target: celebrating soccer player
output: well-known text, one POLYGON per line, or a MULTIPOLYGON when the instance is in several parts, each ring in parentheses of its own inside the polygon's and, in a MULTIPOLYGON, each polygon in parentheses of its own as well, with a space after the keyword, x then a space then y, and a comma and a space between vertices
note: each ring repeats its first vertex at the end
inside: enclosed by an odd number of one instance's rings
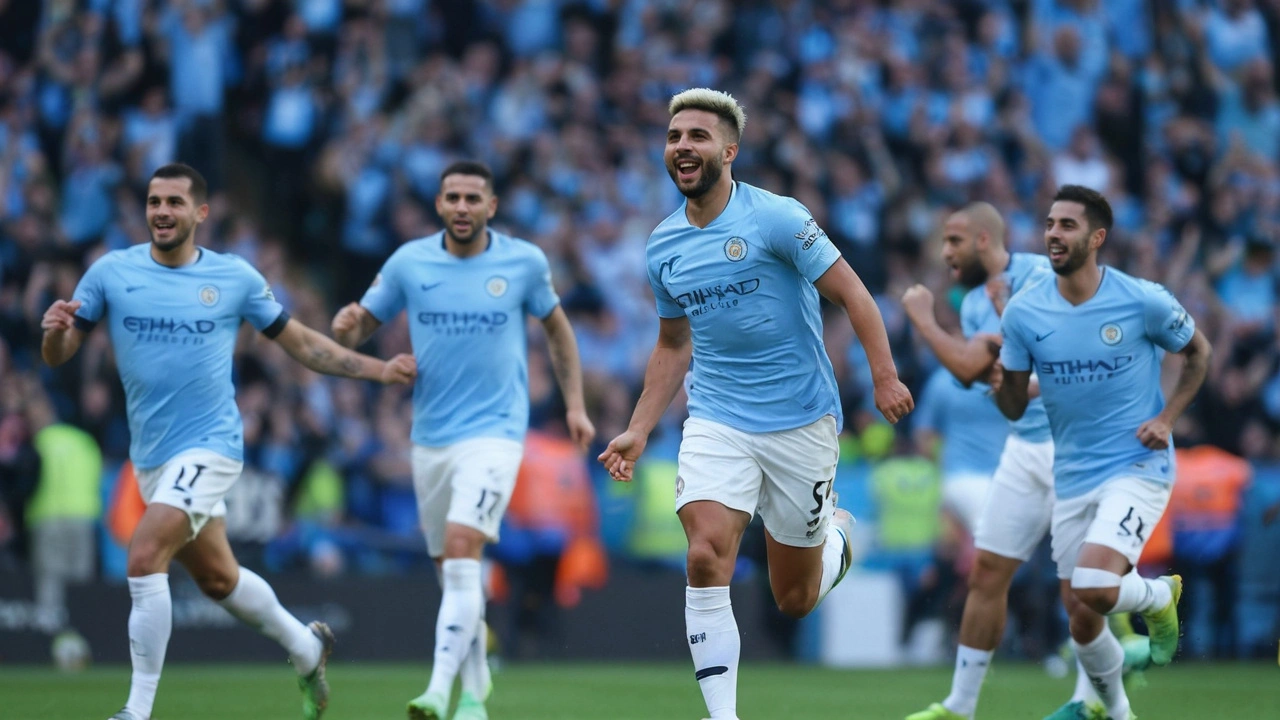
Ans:
POLYGON ((1211 346, 1180 303, 1164 287, 1097 264, 1097 253, 1112 226, 1112 211, 1106 199, 1094 190, 1069 184, 1060 188, 1047 215, 1044 235, 1054 275, 1041 275, 1011 299, 1002 317, 1003 348, 990 378, 1002 413, 1015 420, 1025 415, 1031 372, 1036 372, 1054 443, 1055 502, 1051 527, 1053 551, 1076 652, 1112 720, 1127 720, 1132 716, 1121 676, 1124 663, 1122 646, 1106 630, 1105 614, 1141 612, 1149 629, 1151 661, 1159 666, 1170 662, 1178 646, 1177 604, 1182 584, 1178 575, 1149 580, 1138 575, 1134 566, 1168 502, 1175 475, 1171 430, 1206 378, 1211 346), (1180 354, 1183 360, 1172 395, 1166 403, 1160 385, 1162 351, 1180 354))
POLYGON ((484 164, 463 161, 445 168, 435 206, 445 225, 444 231, 403 245, 388 260, 360 302, 346 305, 332 320, 333 335, 345 346, 356 347, 405 308, 409 314, 411 340, 421 371, 414 389, 413 472, 421 522, 430 555, 440 563, 443 595, 437 619, 433 668, 427 690, 407 705, 410 719, 441 720, 447 717, 455 678, 462 673, 462 692, 454 720, 484 720, 491 683, 486 656, 486 636, 480 562, 485 544, 497 540, 500 524, 516 483, 529 416, 525 314, 539 318, 546 333, 553 368, 567 408, 566 423, 572 440, 585 449, 596 433, 585 411, 581 367, 574 333, 554 291, 547 259, 537 245, 493 231, 487 224, 498 208, 490 170, 484 164))
POLYGON ((320 718, 329 698, 324 666, 334 640, 328 627, 316 621, 306 627, 281 605, 267 581, 236 562, 226 535, 224 498, 241 473, 243 454, 242 426, 232 381, 233 352, 238 329, 244 319, 309 369, 328 374, 407 385, 417 371, 412 357, 404 354, 386 362, 350 351, 293 319, 277 302, 262 275, 239 257, 216 253, 196 245, 196 230, 208 215, 206 182, 199 172, 181 163, 157 168, 149 183, 146 212, 152 242, 108 253, 89 268, 69 301, 56 301, 43 316, 42 358, 53 367, 70 360, 94 325, 105 317, 125 390, 131 439, 130 454, 147 508, 129 544, 127 572, 132 605, 128 626, 133 671, 129 698, 114 720, 150 720, 173 621, 167 569, 174 558, 183 564, 202 591, 236 617, 283 645, 298 673, 306 719, 320 718))
POLYGON ((836 509, 832 490, 842 418, 834 372, 823 347, 819 293, 846 310, 871 362, 876 406, 891 423, 913 410, 911 394, 897 377, 883 321, 870 293, 801 203, 733 180, 731 170, 746 121, 745 112, 729 94, 707 89, 690 89, 672 97, 664 157, 667 171, 687 201, 652 232, 647 249, 648 271, 660 318, 659 338, 648 364, 642 393, 627 430, 612 441, 599 458, 615 479, 629 480, 650 433, 680 387, 693 358, 689 411, 679 455, 676 506, 688 540, 686 627, 696 675, 712 719, 736 718, 736 687, 740 643, 729 591, 740 538, 757 508, 764 520, 770 581, 778 607, 793 618, 808 614, 843 576, 853 557, 848 537, 849 513, 836 509))
MULTIPOLYGON (((946 481, 943 492, 944 505, 957 515, 973 535, 977 554, 970 576, 951 691, 946 699, 910 716, 906 720, 964 720, 973 717, 985 675, 1004 631, 1009 587, 1019 566, 1028 560, 1048 529, 1053 505, 1053 444, 1042 400, 1032 397, 1022 418, 1010 423, 1010 432, 993 477, 986 481, 946 481)), ((931 348, 941 364, 963 383, 972 384, 986 375, 999 353, 1001 314, 1011 294, 1018 292, 1035 275, 1049 272, 1050 262, 1047 256, 1029 253, 1011 253, 1006 249, 1004 220, 991 204, 976 202, 951 215, 943 227, 943 259, 961 284, 971 288, 961 303, 960 317, 964 339, 943 331, 935 318, 933 294, 921 284, 908 289, 902 302, 919 336, 931 348)), ((1100 702, 1085 672, 1079 672, 1073 697, 1047 720, 1072 720, 1086 717, 1087 710, 1100 702)), ((1143 667, 1148 657, 1140 642, 1127 656, 1129 670, 1143 667)), ((980 432, 981 425, 958 430, 962 435, 980 432)))

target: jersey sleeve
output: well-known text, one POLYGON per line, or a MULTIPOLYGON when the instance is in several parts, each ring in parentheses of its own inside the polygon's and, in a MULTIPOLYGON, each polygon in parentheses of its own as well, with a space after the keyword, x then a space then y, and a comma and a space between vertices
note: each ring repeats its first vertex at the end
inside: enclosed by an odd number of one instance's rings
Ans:
POLYGON ((523 303, 525 312, 541 320, 547 318, 559 304, 560 300, 554 288, 549 263, 543 251, 535 247, 533 255, 530 261, 530 279, 528 283, 523 303))
POLYGON ((1169 352, 1176 353, 1184 349, 1195 333, 1195 321, 1171 293, 1161 285, 1154 283, 1144 283, 1143 305, 1145 326, 1148 337, 1157 345, 1169 352))
POLYGON ((1021 322, 1021 309, 1016 302, 1012 302, 1006 308, 1002 318, 1001 329, 1003 337, 1003 342, 1000 354, 1000 360, 1006 370, 1018 372, 1030 371, 1032 367, 1030 351, 1021 322))
POLYGON ((655 298, 656 309, 659 317, 669 319, 685 317, 684 310, 669 293, 661 281, 662 274, 665 270, 660 266, 656 268, 651 260, 647 268, 648 279, 655 298))
POLYGON ((244 294, 240 308, 239 314, 256 329, 272 338, 278 335, 288 321, 289 315, 275 298, 270 285, 262 275, 246 261, 240 260, 246 278, 247 290, 244 294))
POLYGON ((776 207, 758 208, 756 214, 762 237, 769 250, 791 264, 811 283, 815 282, 841 258, 840 252, 804 205, 794 199, 782 198, 776 207))
POLYGON ((77 328, 85 332, 91 331, 107 312, 104 282, 105 272, 104 267, 111 261, 108 255, 91 264, 77 285, 72 297, 73 301, 81 301, 81 306, 75 313, 75 323, 77 328))
POLYGON ((398 271, 402 255, 397 251, 384 264, 361 299, 360 304, 380 322, 385 323, 394 318, 405 306, 405 297, 398 271))

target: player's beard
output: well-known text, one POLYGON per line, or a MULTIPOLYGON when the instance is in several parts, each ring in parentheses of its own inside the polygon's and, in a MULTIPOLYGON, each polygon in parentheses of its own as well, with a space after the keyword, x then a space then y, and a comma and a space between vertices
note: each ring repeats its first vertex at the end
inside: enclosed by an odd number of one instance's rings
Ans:
POLYGON ((152 244, 159 250, 163 252, 170 252, 178 248, 190 239, 194 229, 194 225, 185 228, 185 232, 181 232, 183 228, 181 223, 175 223, 174 229, 175 231, 171 239, 163 241, 157 239, 153 227, 151 236, 152 244))
POLYGON ((1067 255, 1061 265, 1051 264, 1053 270, 1060 276, 1069 276, 1082 267, 1087 262, 1089 255, 1088 241, 1077 244, 1067 244, 1067 255))
POLYGON ((478 238, 485 234, 485 225, 476 226, 473 223, 470 235, 464 238, 454 234, 451 228, 451 224, 445 226, 445 232, 451 240, 461 245, 468 245, 472 243, 478 238))
POLYGON ((964 287, 971 288, 982 285, 987 281, 989 274, 985 267, 976 256, 958 267, 958 280, 964 287))
POLYGON ((673 162, 667 166, 669 175, 679 190, 686 198, 695 199, 702 197, 720 180, 723 172, 723 163, 717 158, 703 160, 701 178, 692 188, 686 189, 680 185, 677 171, 673 162))

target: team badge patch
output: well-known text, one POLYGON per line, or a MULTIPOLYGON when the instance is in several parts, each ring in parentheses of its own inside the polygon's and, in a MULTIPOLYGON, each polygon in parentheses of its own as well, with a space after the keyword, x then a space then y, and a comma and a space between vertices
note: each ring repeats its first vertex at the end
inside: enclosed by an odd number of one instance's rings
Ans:
POLYGON ((486 291, 493 297, 497 298, 503 296, 507 291, 508 287, 508 283, 507 279, 501 276, 494 276, 487 280, 485 286, 486 291))
POLYGON ((747 254, 748 247, 744 239, 739 237, 732 237, 724 244, 724 251, 726 258, 732 262, 737 262, 743 260, 747 254))
POLYGON ((1102 341, 1109 346, 1113 346, 1119 343, 1123 339, 1123 334, 1120 326, 1114 323, 1108 323, 1103 325, 1100 331, 1100 336, 1102 341))
POLYGON ((685 481, 681 476, 677 475, 675 489, 676 493, 676 497, 679 498, 683 493, 685 486, 685 481))
POLYGON ((220 298, 220 293, 217 287, 212 285, 206 285, 199 288, 198 295, 200 301, 204 306, 209 307, 216 305, 220 298))

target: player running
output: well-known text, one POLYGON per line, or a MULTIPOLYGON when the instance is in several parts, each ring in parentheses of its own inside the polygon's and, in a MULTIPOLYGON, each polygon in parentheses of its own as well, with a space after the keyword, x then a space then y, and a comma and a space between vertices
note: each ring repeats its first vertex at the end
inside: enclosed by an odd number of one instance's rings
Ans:
POLYGON ((741 536, 757 508, 764 520, 770 581, 778 607, 793 618, 808 614, 843 576, 851 561, 847 512, 836 510, 831 489, 838 456, 837 435, 842 419, 834 373, 823 346, 819 293, 846 310, 871 362, 876 406, 893 423, 913 410, 912 396, 898 378, 881 315, 866 288, 801 203, 732 180, 731 168, 747 118, 730 94, 695 88, 672 97, 664 158, 666 169, 687 201, 652 232, 647 248, 648 272, 660 318, 660 334, 646 370, 644 388, 626 432, 613 439, 599 458, 616 480, 629 480, 650 433, 680 387, 693 358, 689 411, 680 451, 675 503, 688 540, 685 626, 696 673, 711 719, 735 718, 740 640, 732 609, 729 589, 741 536))
POLYGON ((408 715, 415 720, 446 719, 456 676, 462 675, 462 691, 454 720, 483 720, 488 717, 484 703, 491 690, 480 561, 486 544, 497 540, 500 524, 516 483, 529 416, 526 314, 540 320, 546 334, 552 365, 567 408, 566 425, 572 440, 585 449, 596 433, 585 411, 581 365, 573 331, 553 287, 547 258, 537 246, 492 230, 487 224, 498 208, 490 170, 484 164, 463 161, 445 168, 435 206, 446 227, 442 232, 404 244, 389 258, 359 303, 348 304, 333 318, 332 331, 341 344, 354 348, 403 310, 408 311, 411 340, 420 370, 414 390, 413 471, 420 518, 429 553, 440 565, 443 593, 436 624, 434 661, 427 691, 408 703, 408 715))
POLYGON ((1097 251, 1105 241, 1112 222, 1112 211, 1104 196, 1087 188, 1068 184, 1059 189, 1046 219, 1045 239, 1055 276, 1041 275, 1010 300, 1002 319, 1004 345, 990 378, 1002 413, 1014 420, 1023 416, 1028 405, 1030 377, 1035 371, 1055 443, 1055 502, 1052 520, 1052 545, 1077 656, 1102 700, 1110 720, 1127 720, 1133 716, 1121 678, 1124 651, 1106 627, 1105 615, 1140 611, 1149 629, 1151 661, 1160 666, 1170 662, 1178 646, 1177 604, 1182 584, 1178 575, 1151 580, 1140 577, 1133 567, 1168 502, 1175 473, 1171 429, 1205 380, 1212 347, 1186 311, 1164 287, 1097 264, 1097 251), (1179 353, 1183 360, 1172 395, 1166 404, 1160 387, 1162 353, 1179 353))
MULTIPOLYGON (((944 483, 944 505, 951 509, 977 507, 978 513, 957 513, 973 536, 977 554, 968 581, 968 590, 960 632, 951 692, 944 700, 909 716, 906 720, 962 720, 973 717, 986 674, 1005 629, 1009 587, 1018 568, 1030 558, 1048 530, 1053 503, 1053 444, 1042 400, 1034 396, 1021 418, 1009 424, 1010 432, 989 488, 972 481, 944 483)), ((966 386, 982 380, 999 355, 1001 314, 1010 295, 1022 289, 1034 275, 1050 272, 1049 257, 1030 253, 1011 253, 1006 249, 1004 220, 992 205, 978 201, 951 215, 943 227, 943 259, 958 282, 970 288, 961 303, 960 316, 963 338, 950 335, 936 322, 933 294, 922 284, 909 288, 902 303, 919 337, 926 342, 944 367, 966 386)), ((1087 720, 1100 702, 1085 673, 1079 671, 1073 696, 1046 720, 1087 720)), ((1127 662, 1132 670, 1147 665, 1145 649, 1140 642, 1134 643, 1127 662)))
POLYGON ((401 355, 387 362, 352 352, 296 321, 276 302, 264 277, 242 259, 196 246, 196 229, 208 217, 207 184, 199 172, 181 163, 157 168, 149 183, 146 212, 152 242, 106 253, 87 270, 70 301, 56 301, 43 316, 42 358, 53 367, 73 357, 92 328, 105 317, 126 395, 131 440, 130 453, 147 506, 128 547, 127 573, 132 605, 128 626, 133 673, 128 701, 113 720, 150 720, 171 630, 172 612, 167 568, 178 559, 204 593, 242 621, 280 643, 288 652, 303 693, 303 716, 309 720, 321 717, 329 698, 324 666, 335 639, 327 626, 317 621, 306 627, 281 605, 268 582, 236 561, 226 535, 224 499, 244 467, 242 425, 232 381, 233 350, 241 321, 246 321, 311 370, 332 375, 407 384, 417 372, 411 356, 401 355))

